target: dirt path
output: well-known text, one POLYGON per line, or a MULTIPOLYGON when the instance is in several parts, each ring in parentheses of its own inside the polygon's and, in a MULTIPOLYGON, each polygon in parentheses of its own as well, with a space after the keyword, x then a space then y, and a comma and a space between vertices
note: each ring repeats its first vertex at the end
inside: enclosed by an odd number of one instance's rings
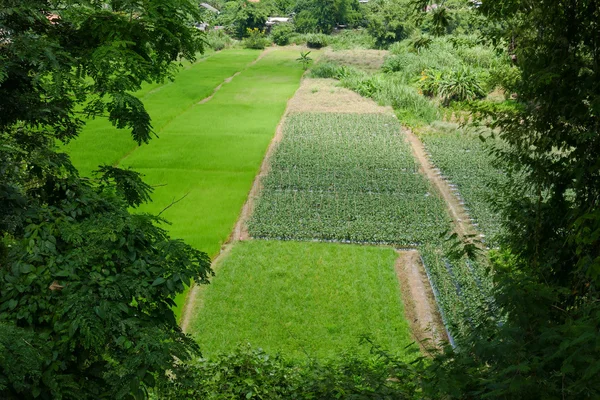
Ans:
POLYGON ((449 213, 452 219, 455 230, 460 236, 465 237, 469 235, 475 235, 479 233, 472 224, 466 211, 461 204, 459 199, 454 195, 448 182, 441 177, 439 171, 435 170, 426 154, 424 146, 417 136, 409 129, 405 128, 404 132, 407 140, 411 146, 414 155, 421 167, 421 171, 434 186, 436 190, 440 193, 445 203, 449 213))
POLYGON ((398 256, 395 265, 395 271, 401 287, 405 309, 405 315, 411 326, 411 330, 415 340, 419 343, 422 350, 425 351, 432 346, 438 346, 443 342, 448 340, 442 320, 437 310, 437 306, 431 286, 427 277, 420 259, 419 254, 416 250, 397 250, 398 256))

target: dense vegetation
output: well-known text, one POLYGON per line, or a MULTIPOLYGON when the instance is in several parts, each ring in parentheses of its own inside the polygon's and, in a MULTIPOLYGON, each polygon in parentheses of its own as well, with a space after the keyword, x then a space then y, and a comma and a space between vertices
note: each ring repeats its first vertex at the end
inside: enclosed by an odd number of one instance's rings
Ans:
POLYGON ((271 172, 263 181, 264 189, 250 225, 250 232, 255 237, 279 239, 313 239, 405 245, 415 245, 438 237, 448 226, 442 202, 425 179, 419 174, 409 146, 402 137, 400 123, 392 116, 383 115, 323 114, 298 114, 290 117, 286 123, 284 137, 271 161, 271 172))
POLYGON ((140 100, 130 93, 140 89, 143 82, 161 82, 175 73, 173 62, 180 57, 193 61, 197 52, 202 50, 202 41, 188 22, 198 13, 194 3, 183 1, 147 1, 143 7, 118 1, 96 3, 69 1, 3 1, 0 14, 0 397, 8 399, 51 398, 120 398, 143 397, 158 381, 167 380, 166 370, 177 371, 174 359, 186 360, 199 351, 196 343, 180 331, 171 308, 175 296, 192 280, 205 283, 211 272, 207 255, 171 237, 158 225, 160 218, 128 211, 149 200, 151 188, 140 180, 139 173, 102 165, 95 180, 81 178, 66 154, 59 153, 56 144, 76 139, 83 125, 82 117, 105 115, 114 126, 128 129, 137 144, 149 141, 152 133, 150 119, 140 100))
MULTIPOLYGON (((450 0, 442 5, 414 4, 399 0, 371 0, 367 6, 344 0, 212 1, 223 12, 213 18, 238 40, 255 33, 247 47, 267 45, 262 27, 268 15, 297 13, 292 28, 278 34, 277 41, 320 45, 390 48, 390 54, 380 74, 336 65, 320 66, 312 74, 338 78, 342 85, 394 108, 401 122, 423 130, 432 158, 449 178, 456 181, 484 229, 492 230, 498 248, 471 261, 473 245, 422 246, 423 257, 439 292, 449 325, 456 327, 457 344, 409 364, 375 347, 373 358, 351 356, 325 362, 296 363, 258 351, 242 350, 211 360, 188 361, 198 353, 198 345, 180 332, 172 312, 173 299, 191 279, 205 283, 211 272, 207 255, 173 239, 149 215, 130 212, 149 199, 151 188, 133 171, 103 165, 94 179, 81 178, 67 156, 58 152, 55 145, 78 137, 85 118, 104 115, 116 128, 128 128, 137 144, 149 141, 152 131, 150 116, 135 94, 147 82, 147 94, 175 72, 173 62, 182 57, 193 61, 203 42, 191 24, 204 19, 195 3, 184 0, 82 2, 75 0, 6 0, 0 8, 0 395, 4 398, 143 398, 155 387, 166 398, 334 398, 596 398, 600 396, 599 307, 597 285, 600 268, 600 185, 598 169, 600 94, 600 51, 597 34, 600 6, 597 2, 483 0, 480 6, 450 0), (440 151, 452 138, 427 137, 427 125, 449 114, 464 121, 474 120, 492 126, 491 155, 505 172, 488 207, 477 208, 488 173, 462 175, 455 161, 440 151), (363 29, 358 35, 319 36, 340 24, 363 29), (501 215, 501 229, 485 227, 497 212, 501 215), (495 274, 487 276, 484 259, 489 258, 495 274)), ((226 35, 211 33, 206 42, 218 49, 233 43, 226 35)), ((329 179, 328 169, 315 169, 329 179)), ((286 185, 304 182, 279 180, 286 185)))

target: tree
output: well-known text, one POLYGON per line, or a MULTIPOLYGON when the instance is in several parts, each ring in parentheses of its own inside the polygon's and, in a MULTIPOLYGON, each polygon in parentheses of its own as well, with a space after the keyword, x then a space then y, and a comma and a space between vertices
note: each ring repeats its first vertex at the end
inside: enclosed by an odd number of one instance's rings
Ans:
POLYGON ((177 372, 176 359, 185 360, 198 353, 198 345, 178 328, 173 312, 174 297, 193 281, 205 283, 211 272, 208 255, 168 236, 160 218, 128 211, 149 200, 152 188, 143 183, 138 173, 100 165, 95 179, 81 178, 65 153, 60 153, 55 144, 77 138, 86 117, 106 117, 118 128, 127 128, 138 143, 148 142, 152 135, 151 121, 141 102, 131 94, 145 82, 160 81, 172 77, 176 69, 173 63, 182 57, 192 60, 202 48, 202 39, 191 23, 198 18, 197 4, 186 0, 151 0, 141 3, 118 0, 99 2, 71 0, 5 0, 0 7, 0 345, 0 397, 8 399, 47 398, 142 398, 157 381, 167 380, 167 371, 177 372))
MULTIPOLYGON (((600 345, 597 338, 600 325, 600 300, 598 290, 600 271, 600 132, 600 45, 597 28, 600 12, 600 3, 594 2, 548 1, 484 1, 479 9, 498 28, 494 37, 497 44, 514 55, 520 78, 514 88, 517 98, 511 108, 485 104, 473 107, 481 121, 490 123, 503 143, 493 151, 507 173, 507 183, 496 192, 496 206, 502 213, 506 231, 500 249, 492 253, 497 292, 496 301, 503 313, 503 324, 483 323, 464 343, 460 351, 449 351, 437 361, 432 387, 464 397, 537 399, 542 398, 600 398, 600 345)), ((442 397, 439 391, 431 397, 442 397)))
POLYGON ((229 32, 239 39, 248 36, 248 30, 258 29, 262 31, 269 16, 269 6, 259 2, 257 3, 246 0, 234 1, 228 2, 219 17, 219 23, 228 27, 229 32))
POLYGON ((295 11, 297 15, 294 20, 298 31, 306 33, 331 33, 338 24, 347 24, 352 21, 359 19, 358 2, 355 0, 300 0, 296 5, 295 11))
POLYGON ((380 48, 386 48, 393 43, 408 37, 409 29, 408 19, 409 13, 408 5, 402 0, 380 0, 368 6, 370 7, 367 16, 367 30, 376 39, 376 46, 380 48))

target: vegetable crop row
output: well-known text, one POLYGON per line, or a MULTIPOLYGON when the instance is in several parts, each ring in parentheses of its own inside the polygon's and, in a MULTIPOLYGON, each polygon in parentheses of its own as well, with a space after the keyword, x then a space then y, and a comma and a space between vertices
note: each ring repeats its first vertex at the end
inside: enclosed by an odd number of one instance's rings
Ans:
POLYGON ((420 135, 433 163, 439 168, 441 173, 451 184, 455 185, 459 195, 463 200, 470 216, 486 236, 486 243, 493 244, 497 235, 501 233, 500 216, 494 209, 492 205, 492 198, 494 190, 505 177, 498 168, 493 166, 493 156, 489 154, 488 146, 479 139, 479 135, 459 130, 449 132, 433 131, 420 135))
POLYGON ((284 128, 284 137, 272 157, 268 176, 262 181, 263 190, 249 225, 251 235, 258 238, 340 241, 413 245, 426 242, 438 237, 448 226, 448 219, 441 200, 421 174, 403 135, 399 122, 391 116, 380 115, 330 114, 298 114, 289 117, 284 128))

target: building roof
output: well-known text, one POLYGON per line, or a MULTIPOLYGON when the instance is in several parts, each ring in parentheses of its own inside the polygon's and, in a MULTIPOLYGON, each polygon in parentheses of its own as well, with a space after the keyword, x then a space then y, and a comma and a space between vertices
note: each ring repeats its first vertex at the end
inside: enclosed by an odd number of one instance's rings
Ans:
POLYGON ((200 7, 201 6, 209 10, 218 14, 219 12, 220 14, 219 10, 210 5, 206 3, 200 3, 200 7))

